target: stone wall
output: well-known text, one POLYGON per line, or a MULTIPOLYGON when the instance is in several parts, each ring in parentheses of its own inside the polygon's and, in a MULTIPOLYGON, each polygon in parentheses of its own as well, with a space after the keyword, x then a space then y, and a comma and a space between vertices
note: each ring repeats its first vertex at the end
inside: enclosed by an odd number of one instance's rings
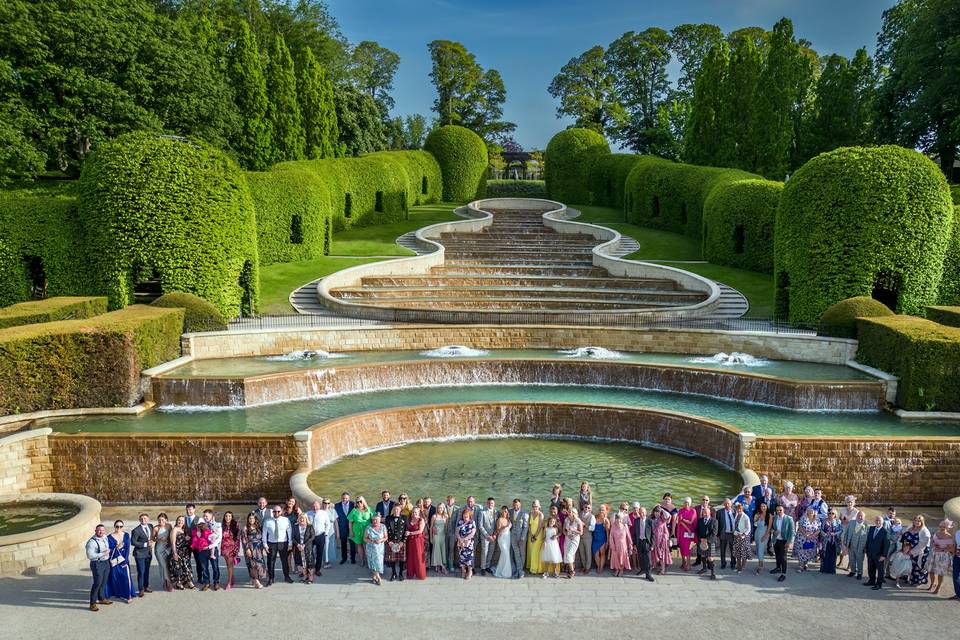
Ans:
POLYGON ((708 354, 737 351, 774 359, 843 364, 855 358, 857 342, 849 339, 733 331, 538 326, 480 325, 402 325, 404 326, 360 327, 329 329, 288 329, 239 331, 187 334, 183 340, 183 352, 199 359, 282 354, 297 350, 320 349, 331 351, 417 350, 431 349, 453 344, 486 349, 565 349, 584 346, 597 346, 626 351, 661 353, 708 354))
POLYGON ((899 438, 763 436, 758 438, 744 451, 744 466, 768 475, 778 487, 785 480, 792 480, 800 490, 805 483, 822 488, 828 502, 840 504, 845 495, 855 494, 860 502, 870 504, 940 504, 957 495, 960 488, 960 438, 912 437, 899 438))
POLYGON ((96 525, 100 523, 101 508, 97 501, 85 496, 46 493, 15 496, 0 496, 0 502, 8 503, 25 502, 68 502, 80 508, 78 514, 64 522, 30 532, 0 537, 0 576, 11 576, 27 573, 46 573, 79 566, 86 562, 84 543, 92 534, 96 525))
POLYGON ((51 461, 48 437, 52 430, 47 428, 30 431, 24 431, 0 438, 0 494, 13 494, 47 492, 53 491, 53 466, 51 461))
POLYGON ((306 448, 291 434, 263 435, 218 434, 202 435, 125 433, 58 434, 50 437, 50 457, 55 467, 55 491, 89 495, 104 503, 123 504, 248 501, 253 497, 263 495, 274 500, 287 497, 289 475, 307 464, 306 448))

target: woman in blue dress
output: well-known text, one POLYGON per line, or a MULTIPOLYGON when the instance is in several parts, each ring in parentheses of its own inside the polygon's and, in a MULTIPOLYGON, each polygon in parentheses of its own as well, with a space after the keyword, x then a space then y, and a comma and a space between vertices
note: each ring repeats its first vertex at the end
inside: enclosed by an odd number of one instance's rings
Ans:
POLYGON ((386 528, 381 521, 381 517, 379 513, 375 513, 365 531, 364 538, 366 550, 367 563, 372 573, 372 580, 378 587, 381 583, 381 575, 384 569, 384 545, 387 535, 386 528))
POLYGON ((457 543, 458 557, 461 568, 462 578, 468 581, 472 576, 474 561, 474 542, 477 531, 476 523, 473 520, 473 512, 468 508, 461 512, 461 518, 457 524, 457 543))
POLYGON ((909 578, 909 583, 914 586, 925 585, 929 580, 926 565, 930 550, 929 546, 931 537, 929 531, 925 526, 925 521, 922 515, 918 515, 914 518, 912 527, 902 533, 900 541, 910 543, 910 556, 912 563, 912 568, 909 578))
POLYGON ((843 534, 843 524, 837 517, 835 510, 830 507, 827 517, 822 524, 821 533, 821 560, 820 573, 832 574, 836 574, 837 557, 841 547, 841 542, 843 534))
POLYGON ((114 532, 107 538, 110 549, 110 569, 109 578, 104 590, 106 598, 119 598, 124 600, 128 603, 132 602, 134 590, 129 563, 129 556, 131 547, 129 534, 123 531, 124 525, 123 520, 119 520, 114 523, 114 532))
POLYGON ((610 522, 608 518, 608 508, 606 504, 601 504, 599 507, 595 517, 595 526, 592 537, 591 546, 591 552, 593 556, 598 575, 602 575, 606 559, 607 543, 608 534, 610 527, 610 522))

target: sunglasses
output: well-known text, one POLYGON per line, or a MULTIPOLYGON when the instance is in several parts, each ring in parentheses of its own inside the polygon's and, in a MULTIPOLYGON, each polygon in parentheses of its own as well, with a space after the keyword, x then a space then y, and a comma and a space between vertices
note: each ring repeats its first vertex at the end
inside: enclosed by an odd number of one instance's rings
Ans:
POLYGON ((120 528, 124 528, 124 525, 122 524, 118 524, 120 525, 115 525, 115 528, 120 529, 120 528))

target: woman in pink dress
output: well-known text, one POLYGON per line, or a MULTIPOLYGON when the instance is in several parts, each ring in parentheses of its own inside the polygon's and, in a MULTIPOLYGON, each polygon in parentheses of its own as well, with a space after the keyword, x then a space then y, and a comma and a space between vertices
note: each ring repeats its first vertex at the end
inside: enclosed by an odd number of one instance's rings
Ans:
POLYGON ((225 511, 221 525, 222 530, 221 545, 221 554, 225 561, 227 573, 227 579, 226 590, 232 590, 234 583, 234 571, 240 549, 240 533, 239 526, 231 511, 225 511))
POLYGON ((690 562, 691 550, 696 542, 696 529, 697 515, 695 510, 692 506, 692 499, 688 497, 684 499, 683 504, 677 515, 677 527, 676 532, 677 542, 682 560, 681 570, 688 571, 690 562))
POLYGON ((670 512, 657 505, 654 509, 652 516, 653 522, 653 545, 651 551, 651 567, 657 567, 659 575, 665 575, 667 566, 672 565, 672 558, 670 550, 670 527, 672 519, 670 512))
POLYGON ((628 515, 618 511, 614 516, 609 532, 610 566, 616 577, 622 576, 624 570, 631 570, 630 551, 633 546, 633 542, 628 523, 628 515))

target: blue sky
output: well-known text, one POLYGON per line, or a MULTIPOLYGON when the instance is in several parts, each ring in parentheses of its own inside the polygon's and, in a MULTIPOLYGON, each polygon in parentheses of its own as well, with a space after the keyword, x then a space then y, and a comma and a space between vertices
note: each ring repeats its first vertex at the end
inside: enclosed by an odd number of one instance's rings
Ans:
POLYGON ((792 18, 797 36, 810 40, 818 53, 839 53, 848 57, 864 45, 872 55, 883 10, 896 3, 892 0, 529 0, 329 0, 330 8, 350 42, 372 39, 401 55, 401 64, 394 82, 395 114, 421 113, 429 117, 434 94, 429 78, 430 64, 426 44, 436 38, 462 42, 484 68, 499 69, 507 88, 505 118, 518 124, 515 137, 524 148, 543 148, 551 136, 569 123, 556 118, 555 103, 546 90, 552 78, 570 58, 597 44, 606 45, 624 32, 658 26, 667 29, 685 22, 714 23, 726 32, 745 26, 762 26, 769 29, 781 16, 792 18))

